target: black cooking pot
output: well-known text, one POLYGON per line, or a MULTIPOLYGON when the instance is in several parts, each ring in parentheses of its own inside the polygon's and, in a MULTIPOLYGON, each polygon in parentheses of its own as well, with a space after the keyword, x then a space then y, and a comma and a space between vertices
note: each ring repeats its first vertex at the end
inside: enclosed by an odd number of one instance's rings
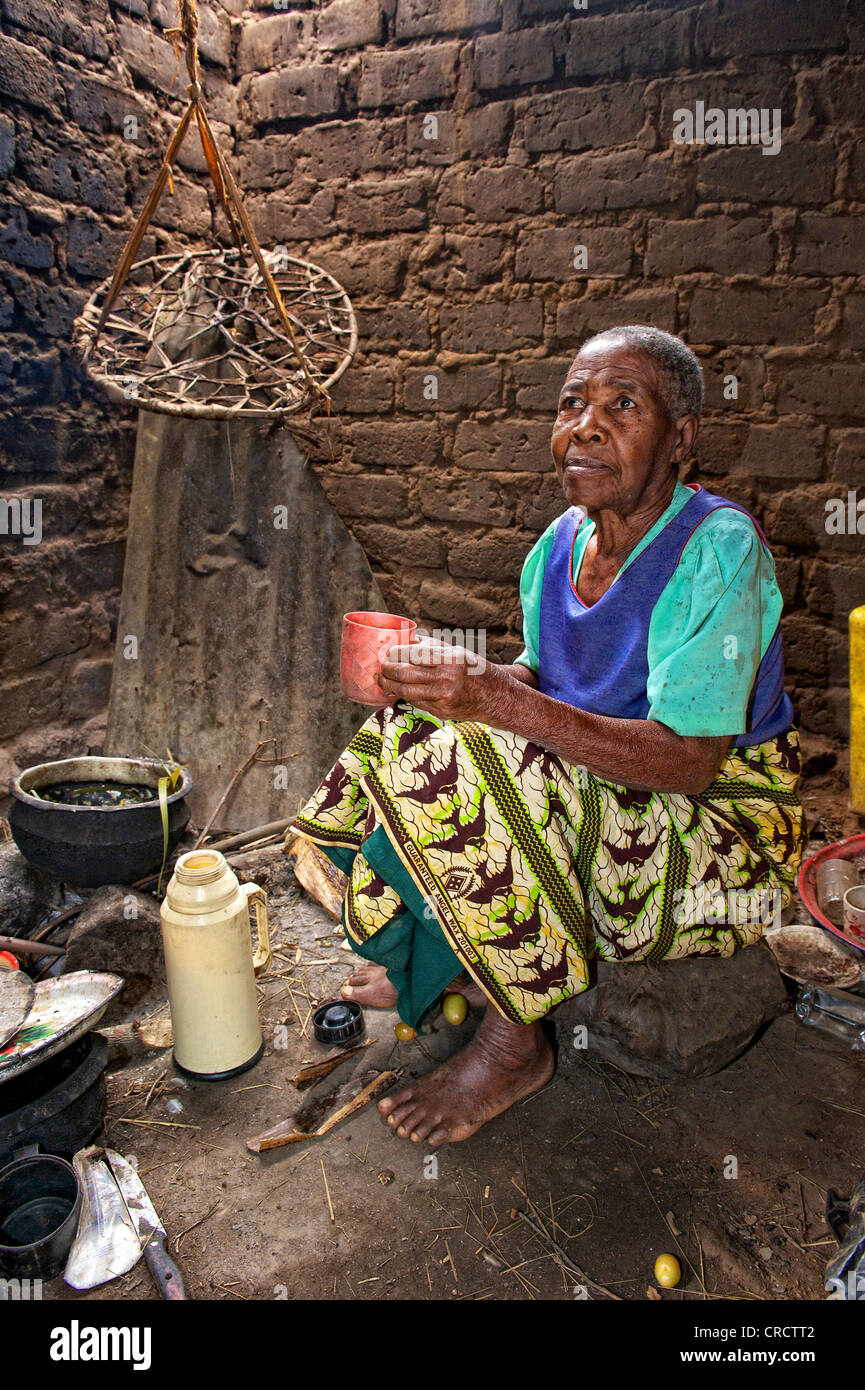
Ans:
POLYGON ((79 1183, 71 1165, 60 1157, 44 1154, 35 1154, 18 1158, 0 1172, 0 1271, 7 1277, 49 1279, 61 1273, 76 1233, 81 1199, 79 1183))
POLYGON ((3 1082, 0 1069, 0 1167, 12 1160, 16 1152, 33 1145, 65 1158, 94 1142, 102 1127, 107 1107, 105 1072, 108 1050, 104 1036, 91 1031, 59 1053, 15 1078, 3 1082))
MULTIPOLYGON (((101 757, 81 757, 33 766, 9 783, 14 801, 8 817, 15 843, 29 863, 69 884, 84 887, 131 883, 159 869, 163 855, 163 830, 159 800, 121 806, 92 807, 67 805, 34 797, 31 792, 62 783, 111 782, 152 787, 155 794, 166 768, 157 760, 101 757)), ((178 789, 167 797, 169 855, 178 842, 191 815, 185 801, 193 781, 184 768, 178 789)))

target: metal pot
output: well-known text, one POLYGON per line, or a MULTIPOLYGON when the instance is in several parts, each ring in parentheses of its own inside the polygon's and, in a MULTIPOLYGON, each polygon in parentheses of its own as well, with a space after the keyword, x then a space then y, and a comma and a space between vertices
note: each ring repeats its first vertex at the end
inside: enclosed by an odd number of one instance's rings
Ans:
MULTIPOLYGON (((156 787, 165 770, 160 761, 148 759, 81 757, 33 766, 9 783, 14 800, 8 819, 16 845, 31 865, 75 886, 87 887, 134 882, 159 868, 163 854, 163 830, 158 800, 125 806, 100 807, 72 806, 40 799, 31 792, 62 782, 115 782, 156 787)), ((169 827, 168 838, 169 855, 178 842, 191 815, 185 801, 193 782, 187 771, 183 769, 179 788, 167 798, 169 827)))
POLYGON ((0 1270, 6 1277, 51 1279, 63 1269, 76 1232, 81 1200, 78 1180, 69 1162, 53 1155, 31 1154, 17 1159, 0 1172, 0 1270))

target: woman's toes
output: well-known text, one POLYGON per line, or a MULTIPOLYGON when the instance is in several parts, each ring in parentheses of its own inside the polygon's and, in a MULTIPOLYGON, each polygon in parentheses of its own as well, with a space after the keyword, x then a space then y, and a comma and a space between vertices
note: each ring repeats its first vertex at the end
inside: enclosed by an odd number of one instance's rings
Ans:
POLYGON ((429 1142, 431 1146, 437 1146, 447 1141, 448 1137, 448 1129, 444 1126, 440 1125, 429 1134, 429 1142))
POLYGON ((412 1139, 417 1142, 423 1142, 434 1128, 440 1124, 442 1116, 438 1113, 434 1112, 431 1114, 427 1114, 422 1117, 417 1124, 412 1135, 412 1139))

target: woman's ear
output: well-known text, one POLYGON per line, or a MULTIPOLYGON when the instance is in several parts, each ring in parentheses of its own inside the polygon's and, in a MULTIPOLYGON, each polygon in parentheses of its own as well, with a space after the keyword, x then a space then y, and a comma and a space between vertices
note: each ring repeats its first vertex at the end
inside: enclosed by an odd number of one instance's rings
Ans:
POLYGON ((677 441, 671 457, 673 462, 679 463, 687 459, 695 443, 699 429, 699 418, 692 413, 677 420, 675 424, 677 435, 677 441))

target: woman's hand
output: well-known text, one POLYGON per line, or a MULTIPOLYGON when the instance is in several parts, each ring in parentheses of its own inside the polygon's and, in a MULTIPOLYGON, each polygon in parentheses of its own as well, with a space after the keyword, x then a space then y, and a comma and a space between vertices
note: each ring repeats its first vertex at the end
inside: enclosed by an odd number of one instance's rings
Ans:
POLYGON ((428 638, 423 638, 415 642, 392 647, 382 665, 378 681, 382 691, 396 699, 403 699, 440 719, 474 719, 485 722, 504 675, 503 669, 461 646, 448 644, 428 638))

